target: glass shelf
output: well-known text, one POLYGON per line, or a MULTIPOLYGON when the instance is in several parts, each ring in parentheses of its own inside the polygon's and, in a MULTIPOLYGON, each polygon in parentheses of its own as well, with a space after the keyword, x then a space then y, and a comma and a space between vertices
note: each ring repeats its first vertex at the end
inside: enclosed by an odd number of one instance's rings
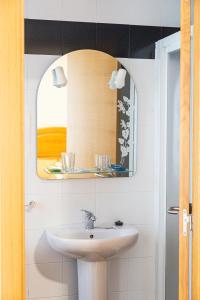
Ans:
POLYGON ((102 170, 100 170, 95 168, 91 169, 87 169, 83 168, 76 169, 69 171, 66 172, 61 169, 57 168, 57 169, 55 168, 50 170, 49 168, 45 168, 44 170, 47 174, 58 175, 67 175, 90 174, 94 174, 97 176, 109 175, 113 176, 113 174, 122 174, 131 173, 134 171, 127 169, 121 170, 111 169, 113 168, 102 170))

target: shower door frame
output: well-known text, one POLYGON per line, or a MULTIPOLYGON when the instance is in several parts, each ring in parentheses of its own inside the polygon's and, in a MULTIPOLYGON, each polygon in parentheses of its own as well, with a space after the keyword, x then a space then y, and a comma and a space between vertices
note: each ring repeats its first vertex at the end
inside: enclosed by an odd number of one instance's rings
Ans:
POLYGON ((156 89, 156 108, 155 127, 156 131, 155 140, 155 187, 154 185, 155 194, 156 224, 157 231, 156 234, 157 245, 156 252, 156 300, 165 300, 165 266, 166 262, 165 258, 166 254, 166 213, 167 209, 166 202, 166 194, 167 190, 166 183, 167 169, 166 165, 167 159, 167 112, 168 92, 167 90, 168 86, 167 82, 168 66, 168 56, 174 52, 180 51, 180 32, 179 32, 161 40, 156 43, 156 66, 157 70, 156 75, 156 80, 157 84, 156 89))

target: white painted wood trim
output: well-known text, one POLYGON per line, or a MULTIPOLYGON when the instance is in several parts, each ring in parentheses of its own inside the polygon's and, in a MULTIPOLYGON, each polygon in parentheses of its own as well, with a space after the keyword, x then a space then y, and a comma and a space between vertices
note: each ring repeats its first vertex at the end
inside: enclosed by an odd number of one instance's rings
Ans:
POLYGON ((156 43, 156 80, 157 84, 156 89, 156 100, 155 123, 155 194, 155 198, 156 234, 156 295, 155 300, 165 300, 165 270, 166 232, 166 162, 167 158, 166 154, 167 142, 167 84, 168 56, 171 53, 180 49, 180 31, 166 38, 161 40, 156 43))

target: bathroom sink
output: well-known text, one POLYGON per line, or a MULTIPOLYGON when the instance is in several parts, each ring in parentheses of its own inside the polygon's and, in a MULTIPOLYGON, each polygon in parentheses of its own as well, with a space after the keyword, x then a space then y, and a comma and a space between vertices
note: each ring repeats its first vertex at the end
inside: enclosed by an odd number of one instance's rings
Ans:
POLYGON ((46 230, 46 236, 51 247, 58 252, 69 258, 77 259, 78 282, 79 298, 81 300, 107 300, 107 259, 128 248, 134 245, 138 237, 138 231, 134 226, 128 225, 121 227, 111 227, 109 228, 97 227, 93 229, 72 228, 52 229, 46 230))
POLYGON ((90 230, 81 229, 75 228, 50 229, 46 230, 47 239, 52 248, 58 252, 70 258, 92 262, 103 261, 132 246, 136 241, 138 237, 138 231, 135 226, 130 225, 121 227, 101 228, 97 228, 90 230))

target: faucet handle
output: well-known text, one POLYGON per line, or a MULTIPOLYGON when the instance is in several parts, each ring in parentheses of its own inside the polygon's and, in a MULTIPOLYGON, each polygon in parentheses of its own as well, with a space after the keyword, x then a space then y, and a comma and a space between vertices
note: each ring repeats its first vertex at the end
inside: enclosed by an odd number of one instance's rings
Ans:
POLYGON ((88 219, 91 219, 92 221, 96 221, 96 219, 95 215, 91 212, 87 210, 83 209, 80 210, 83 211, 88 219))

